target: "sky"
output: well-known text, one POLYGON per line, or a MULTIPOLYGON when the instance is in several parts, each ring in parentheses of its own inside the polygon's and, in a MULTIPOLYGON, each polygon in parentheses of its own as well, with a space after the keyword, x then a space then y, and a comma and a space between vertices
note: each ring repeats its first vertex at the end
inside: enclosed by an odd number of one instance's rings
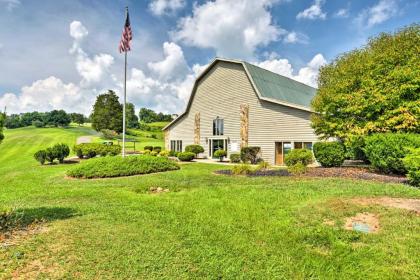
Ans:
POLYGON ((8 113, 62 109, 71 112, 90 113, 96 96, 110 89, 115 91, 122 101, 124 70, 124 55, 117 52, 123 26, 125 6, 129 7, 130 16, 133 33, 132 49, 128 54, 127 85, 127 101, 135 104, 136 110, 145 107, 166 113, 179 113, 184 110, 195 79, 215 57, 245 60, 256 65, 315 87, 319 68, 332 61, 341 54, 363 46, 369 38, 383 32, 393 32, 407 25, 420 22, 420 0, 222 0, 205 1, 173 0, 95 0, 45 0, 41 1, 23 0, 0 0, 0 111, 6 106, 8 113))

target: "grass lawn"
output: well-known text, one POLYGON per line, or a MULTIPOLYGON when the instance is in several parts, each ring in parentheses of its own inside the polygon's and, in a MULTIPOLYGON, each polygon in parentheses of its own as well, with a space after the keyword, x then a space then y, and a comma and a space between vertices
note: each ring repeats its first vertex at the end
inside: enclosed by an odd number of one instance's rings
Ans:
POLYGON ((409 211, 375 205, 361 206, 348 202, 348 198, 368 196, 386 196, 420 198, 420 190, 403 185, 341 179, 251 178, 213 175, 212 171, 220 169, 219 165, 184 164, 179 171, 121 178, 88 180, 65 179, 64 175, 70 165, 41 166, 31 157, 35 151, 57 142, 65 142, 72 146, 78 136, 89 135, 92 130, 83 127, 66 129, 46 128, 42 129, 28 128, 6 130, 6 139, 0 146, 0 206, 24 209, 26 216, 48 220, 41 232, 18 239, 15 246, 0 247, 0 278, 20 277, 24 279, 32 278, 125 279, 251 278, 258 279, 418 279, 420 275, 420 217, 409 211), (342 229, 345 218, 366 211, 379 215, 381 229, 377 234, 365 234, 342 229), (150 187, 168 188, 170 193, 148 194, 150 187), (325 219, 336 221, 334 226, 324 224, 325 219))

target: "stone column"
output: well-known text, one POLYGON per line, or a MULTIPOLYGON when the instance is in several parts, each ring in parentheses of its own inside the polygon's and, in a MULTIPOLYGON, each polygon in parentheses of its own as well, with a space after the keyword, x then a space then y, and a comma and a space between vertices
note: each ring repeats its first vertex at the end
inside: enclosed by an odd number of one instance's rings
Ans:
POLYGON ((166 150, 170 150, 169 134, 169 130, 167 128, 164 132, 164 136, 165 148, 166 150))
POLYGON ((194 127, 194 144, 200 145, 200 114, 199 112, 195 114, 194 127))
POLYGON ((241 148, 249 146, 248 145, 248 141, 249 121, 249 105, 247 104, 241 104, 240 107, 240 135, 241 141, 240 146, 241 148))

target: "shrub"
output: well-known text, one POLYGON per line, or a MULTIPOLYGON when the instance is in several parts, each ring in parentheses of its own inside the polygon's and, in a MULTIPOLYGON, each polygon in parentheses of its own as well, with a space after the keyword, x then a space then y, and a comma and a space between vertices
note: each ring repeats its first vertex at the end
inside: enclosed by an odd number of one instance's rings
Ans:
POLYGON ((420 148, 415 148, 417 149, 411 149, 409 153, 404 157, 403 162, 405 167, 408 171, 407 177, 408 177, 410 184, 414 185, 415 186, 420 187, 420 148))
POLYGON ((146 155, 150 155, 151 153, 151 151, 147 149, 143 151, 143 154, 146 155))
POLYGON ((68 145, 61 143, 62 144, 57 144, 52 147, 53 153, 54 151, 55 158, 57 158, 61 164, 62 162, 63 164, 65 156, 66 157, 69 156, 70 152, 68 145))
POLYGON ((169 156, 174 157, 178 156, 177 155, 177 152, 172 150, 170 151, 169 152, 169 156))
POLYGON ((82 157, 91 158, 96 157, 96 155, 107 156, 105 155, 110 155, 114 156, 120 154, 122 149, 122 147, 118 145, 109 145, 97 143, 84 143, 76 145, 75 145, 73 149, 76 154, 79 158, 84 158, 82 157))
POLYGON ((153 150, 153 146, 146 146, 145 145, 144 150, 147 150, 152 151, 153 150))
POLYGON ((220 158, 218 159, 222 162, 224 157, 228 154, 227 153, 225 150, 220 149, 220 150, 215 151, 214 154, 215 157, 220 158))
POLYGON ((45 126, 45 125, 42 121, 38 120, 34 120, 32 123, 32 125, 38 128, 41 128, 45 126))
POLYGON ((255 164, 258 162, 259 156, 261 149, 260 147, 243 147, 241 150, 241 160, 245 163, 251 162, 249 163, 254 164, 255 164))
POLYGON ((154 148, 153 146, 153 151, 157 151, 155 152, 160 153, 162 149, 160 146, 155 146, 154 148))
POLYGON ((12 209, 4 209, 0 208, 0 233, 9 232, 7 231, 12 231, 22 225, 23 219, 23 212, 18 212, 12 209))
POLYGON ((382 172, 386 173, 405 174, 407 170, 402 160, 409 152, 409 148, 420 148, 420 135, 416 134, 384 133, 386 134, 375 134, 365 138, 365 146, 364 150, 373 167, 382 172))
POLYGON ((349 156, 349 158, 356 160, 361 160, 367 163, 369 162, 364 151, 365 143, 364 137, 360 136, 355 136, 350 138, 346 141, 345 146, 347 152, 349 156))
POLYGON ((67 171, 68 176, 79 178, 97 178, 114 177, 153 173, 179 169, 179 166, 175 162, 163 157, 141 156, 130 156, 125 158, 119 157, 109 157, 97 158, 87 161, 82 162, 75 167, 67 171))
POLYGON ((262 160, 258 163, 258 165, 256 169, 258 171, 264 171, 269 169, 271 165, 267 162, 262 160))
POLYGON ((300 175, 304 174, 307 170, 307 166, 301 162, 299 162, 295 164, 287 167, 288 172, 289 172, 294 175, 300 175))
POLYGON ((337 167, 341 166, 345 159, 345 150, 344 145, 339 142, 319 142, 314 144, 313 149, 316 160, 324 167, 337 167))
POLYGON ((103 138, 110 140, 115 139, 118 135, 118 133, 112 130, 108 129, 102 129, 101 132, 103 136, 103 138))
POLYGON ((241 160, 240 154, 236 153, 232 153, 234 154, 230 154, 230 161, 233 163, 239 163, 241 160))
POLYGON ((311 151, 307 149, 292 149, 285 157, 285 164, 288 166, 292 166, 297 164, 300 163, 306 166, 313 162, 313 156, 311 151))
POLYGON ((41 150, 37 151, 34 155, 35 160, 37 160, 42 166, 45 163, 47 154, 45 150, 41 150))
POLYGON ((197 157, 199 153, 203 153, 204 152, 204 148, 200 145, 195 144, 193 145, 188 145, 185 147, 185 151, 188 152, 194 153, 196 157, 197 157))
POLYGON ((157 156, 158 154, 158 152, 156 151, 151 151, 150 154, 152 156, 157 156))
POLYGON ((195 155, 194 153, 190 152, 179 152, 177 156, 180 161, 192 161, 194 159, 195 155))
POLYGON ((244 164, 239 164, 234 166, 232 170, 232 173, 235 175, 246 175, 252 173, 253 170, 249 164, 243 163, 244 164))
POLYGON ((165 150, 162 151, 158 154, 163 157, 168 157, 170 153, 169 151, 165 150))
POLYGON ((51 147, 50 147, 45 150, 46 154, 46 160, 50 163, 52 164, 56 158, 56 155, 54 149, 51 147))

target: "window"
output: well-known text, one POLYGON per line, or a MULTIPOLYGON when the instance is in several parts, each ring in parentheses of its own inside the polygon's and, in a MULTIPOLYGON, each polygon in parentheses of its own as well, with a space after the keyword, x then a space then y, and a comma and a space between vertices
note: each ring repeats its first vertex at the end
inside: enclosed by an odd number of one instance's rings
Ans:
POLYGON ((217 117, 217 118, 213 120, 213 135, 224 135, 224 120, 217 117))
POLYGON ((171 151, 180 152, 182 152, 182 140, 171 140, 170 143, 170 147, 171 151))
POLYGON ((312 150, 312 142, 294 142, 294 149, 307 149, 312 150))

